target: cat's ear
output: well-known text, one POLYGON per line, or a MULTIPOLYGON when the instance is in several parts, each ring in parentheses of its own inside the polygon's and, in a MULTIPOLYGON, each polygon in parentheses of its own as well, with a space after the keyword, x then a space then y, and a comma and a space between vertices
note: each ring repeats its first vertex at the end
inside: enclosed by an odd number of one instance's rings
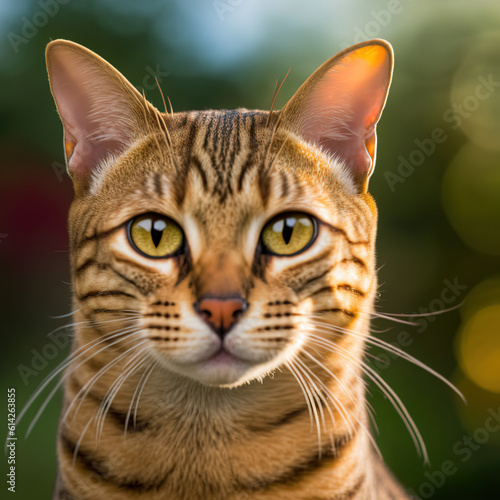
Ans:
POLYGON ((96 54, 82 46, 66 40, 57 40, 48 44, 46 51, 46 60, 51 90, 64 127, 64 139, 67 169, 77 189, 81 189, 88 185, 93 170, 113 155, 119 154, 130 146, 145 123, 145 115, 153 108, 134 87, 112 66, 96 54))
POLYGON ((393 51, 389 43, 383 40, 372 40, 352 46, 328 60, 310 76, 285 106, 282 111, 282 119, 289 128, 303 138, 319 146, 329 154, 338 158, 346 164, 359 192, 366 192, 368 180, 374 168, 376 151, 376 126, 384 107, 391 80, 393 65, 393 51))

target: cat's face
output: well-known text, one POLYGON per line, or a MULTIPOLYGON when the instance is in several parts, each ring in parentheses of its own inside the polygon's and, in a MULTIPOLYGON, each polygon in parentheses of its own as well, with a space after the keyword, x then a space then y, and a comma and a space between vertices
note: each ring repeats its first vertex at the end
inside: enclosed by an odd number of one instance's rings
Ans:
MULTIPOLYGON (((181 115, 169 123, 174 150, 178 151, 176 162, 185 174, 179 177, 177 168, 167 165, 155 141, 147 138, 112 168, 112 174, 102 174, 93 181, 92 195, 76 200, 70 226, 79 229, 71 232, 80 254, 75 262, 76 270, 91 257, 81 243, 80 221, 84 213, 94 215, 87 225, 105 236, 87 245, 101 266, 88 267, 75 275, 75 296, 84 296, 94 289, 122 292, 114 295, 88 297, 84 302, 87 307, 135 311, 151 350, 171 369, 208 384, 232 384, 264 375, 304 348, 313 313, 318 313, 339 326, 346 326, 363 308, 363 302, 371 297, 370 274, 375 215, 368 194, 355 194, 339 165, 327 163, 320 153, 309 147, 309 156, 302 156, 303 142, 289 133, 274 137, 275 145, 266 160, 266 149, 273 130, 265 127, 266 115, 242 111, 228 118, 223 112, 193 115, 183 127, 181 115), (203 298, 241 300, 240 307, 227 313, 228 318, 213 318, 217 313, 210 301, 204 313, 203 298), (226 152, 216 151, 216 134, 210 135, 210 127, 221 127, 224 121, 229 130, 226 152), (254 160, 247 164, 252 126, 260 129, 260 143, 253 150, 254 160), (189 149, 185 136, 189 121, 200 125, 189 149), (141 169, 140 179, 131 174, 141 169), (352 212, 358 217, 354 224, 352 212)), ((96 313, 98 319, 111 319, 110 312, 96 313)))
MULTIPOLYGON (((360 344, 360 340, 343 339, 344 328, 367 321, 375 288, 373 248, 376 224, 376 209, 365 188, 375 154, 374 128, 384 103, 390 76, 390 54, 384 45, 370 45, 372 52, 355 56, 352 87, 359 93, 358 102, 349 110, 348 84, 335 72, 324 66, 299 91, 281 113, 242 111, 198 112, 161 115, 144 102, 97 57, 60 41, 53 49, 51 83, 65 127, 68 165, 78 191, 69 216, 76 307, 106 334, 115 331, 118 325, 135 328, 143 348, 168 369, 208 385, 234 385, 260 378, 301 355, 327 355, 320 339, 333 340, 318 324, 326 322, 338 329, 334 341, 360 344), (97 118, 105 91, 97 98, 78 81, 72 59, 92 65, 94 79, 101 77, 113 103, 118 95, 123 102, 112 105, 107 127, 97 118), (88 106, 72 105, 65 92, 72 80, 88 106), (324 102, 334 90, 341 98, 336 110, 324 102), (368 93, 359 78, 373 78, 373 87, 368 93), (325 110, 337 118, 331 123, 322 123, 325 110), (65 81, 59 91, 57 80, 65 81)), ((350 55, 340 60, 349 67, 350 55)))

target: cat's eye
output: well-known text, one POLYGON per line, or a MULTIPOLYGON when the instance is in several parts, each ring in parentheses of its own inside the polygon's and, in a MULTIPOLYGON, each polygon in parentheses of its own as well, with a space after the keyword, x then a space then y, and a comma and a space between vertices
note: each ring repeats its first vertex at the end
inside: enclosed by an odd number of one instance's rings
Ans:
POLYGON ((264 250, 268 253, 279 256, 292 256, 305 250, 314 242, 317 232, 317 222, 313 217, 303 213, 284 213, 275 217, 265 225, 262 232, 261 239, 264 250))
POLYGON ((169 218, 159 214, 145 214, 131 220, 128 225, 128 234, 129 242, 135 250, 144 255, 151 258, 161 258, 170 257, 178 253, 183 248, 184 242, 184 235, 182 230, 178 224, 169 218))

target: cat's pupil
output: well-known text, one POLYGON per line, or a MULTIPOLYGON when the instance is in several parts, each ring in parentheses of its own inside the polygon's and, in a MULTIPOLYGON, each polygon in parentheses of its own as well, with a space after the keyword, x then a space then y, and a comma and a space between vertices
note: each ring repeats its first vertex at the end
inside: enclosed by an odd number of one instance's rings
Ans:
POLYGON ((164 230, 165 230, 167 225, 165 221, 161 220, 156 220, 153 224, 151 231, 151 236, 153 243, 157 248, 160 243, 163 235, 164 230))
POLYGON ((291 237, 293 233, 293 230, 297 221, 297 219, 293 217, 289 217, 291 218, 286 218, 284 227, 282 232, 282 236, 285 243, 286 244, 288 245, 290 241, 291 237))

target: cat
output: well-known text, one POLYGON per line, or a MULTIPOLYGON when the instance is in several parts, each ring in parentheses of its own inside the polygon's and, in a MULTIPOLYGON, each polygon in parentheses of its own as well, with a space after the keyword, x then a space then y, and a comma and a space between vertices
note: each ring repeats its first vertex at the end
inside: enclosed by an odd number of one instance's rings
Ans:
POLYGON ((386 102, 393 71, 393 51, 388 41, 372 40, 354 45, 326 61, 306 81, 280 111, 237 110, 176 112, 159 112, 116 69, 90 50, 68 40, 55 40, 48 45, 46 55, 50 86, 63 124, 66 164, 76 192, 69 214, 70 253, 74 299, 74 339, 71 357, 63 366, 64 399, 57 440, 58 472, 54 500, 112 499, 227 500, 267 500, 400 499, 408 497, 374 449, 370 435, 363 375, 368 369, 362 360, 377 284, 375 269, 376 204, 367 189, 376 158, 376 126, 386 102))

